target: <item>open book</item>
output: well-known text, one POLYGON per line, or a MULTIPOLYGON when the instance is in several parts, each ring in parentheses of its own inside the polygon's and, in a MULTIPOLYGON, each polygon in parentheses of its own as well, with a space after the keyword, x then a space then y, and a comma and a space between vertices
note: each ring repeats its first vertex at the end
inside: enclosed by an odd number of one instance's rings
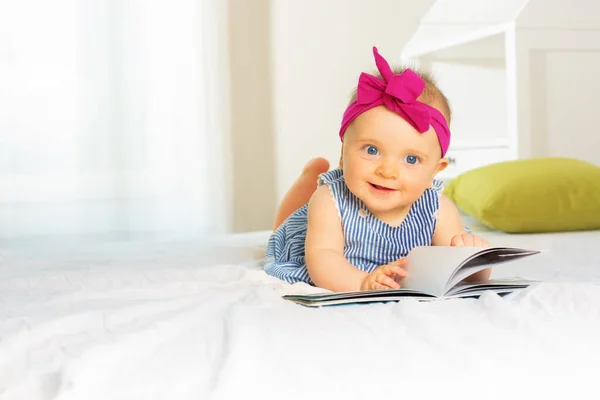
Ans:
POLYGON ((282 298, 307 306, 317 307, 319 306, 358 303, 397 301, 408 297, 423 300, 430 300, 463 297, 477 297, 486 291, 490 291, 502 295, 526 288, 535 282, 530 280, 516 279, 491 280, 475 283, 464 283, 463 280, 477 272, 503 263, 512 262, 539 253, 539 251, 505 247, 490 247, 486 248, 466 247, 434 246, 415 247, 407 256, 408 262, 405 268, 408 276, 401 281, 401 289, 348 292, 332 292, 292 295, 286 295, 282 298))

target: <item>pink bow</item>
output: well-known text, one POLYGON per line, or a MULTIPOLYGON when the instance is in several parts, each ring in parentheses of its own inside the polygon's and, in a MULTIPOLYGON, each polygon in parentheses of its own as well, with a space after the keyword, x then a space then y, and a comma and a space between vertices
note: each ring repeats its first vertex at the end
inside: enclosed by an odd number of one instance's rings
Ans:
POLYGON ((425 86, 425 81, 413 71, 407 68, 402 74, 394 75, 387 61, 378 53, 376 46, 373 49, 376 65, 383 79, 363 72, 360 76, 357 91, 357 100, 349 105, 344 114, 340 131, 340 136, 342 140, 346 129, 357 116, 370 109, 383 104, 389 109, 399 115, 412 125, 418 132, 423 133, 429 130, 430 125, 435 129, 444 157, 449 145, 450 132, 444 117, 438 110, 417 100, 425 86))

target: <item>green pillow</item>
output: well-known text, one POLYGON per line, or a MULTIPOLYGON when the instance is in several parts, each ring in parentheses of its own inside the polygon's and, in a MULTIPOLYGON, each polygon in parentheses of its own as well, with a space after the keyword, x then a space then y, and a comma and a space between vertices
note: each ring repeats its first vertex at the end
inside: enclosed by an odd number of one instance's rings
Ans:
POLYGON ((517 233, 550 232, 600 229, 600 168, 584 161, 566 158, 535 158, 498 163, 472 170, 460 175, 449 183, 444 192, 462 211, 474 217, 487 226, 507 232, 517 233))

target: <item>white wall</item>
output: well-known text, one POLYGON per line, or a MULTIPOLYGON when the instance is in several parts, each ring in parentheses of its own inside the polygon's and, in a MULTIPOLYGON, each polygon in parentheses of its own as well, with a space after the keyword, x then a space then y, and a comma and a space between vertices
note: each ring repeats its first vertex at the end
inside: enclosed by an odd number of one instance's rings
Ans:
POLYGON ((229 0, 228 20, 229 30, 229 102, 231 146, 230 150, 231 170, 229 175, 232 180, 233 208, 231 212, 232 231, 239 232, 270 229, 276 211, 273 117, 270 36, 270 16, 271 0, 229 0))
POLYGON ((596 72, 600 63, 600 51, 582 51, 555 50, 546 52, 539 52, 532 68, 536 66, 537 85, 531 89, 537 101, 531 113, 533 136, 533 156, 557 156, 577 158, 600 166, 600 156, 598 152, 600 145, 600 138, 597 127, 600 123, 600 116, 597 111, 598 107, 598 93, 600 93, 600 81, 591 78, 596 72), (567 77, 568 84, 563 80, 556 77, 567 77), (573 73, 573 65, 577 66, 577 73, 573 73))

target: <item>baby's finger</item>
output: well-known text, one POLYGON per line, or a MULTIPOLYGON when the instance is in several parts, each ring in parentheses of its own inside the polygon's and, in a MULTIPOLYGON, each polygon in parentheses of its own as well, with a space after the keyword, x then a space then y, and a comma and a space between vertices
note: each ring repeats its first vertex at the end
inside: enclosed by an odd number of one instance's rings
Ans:
POLYGON ((465 244, 463 240, 463 236, 461 235, 456 235, 452 237, 450 245, 452 246, 459 247, 464 247, 465 245, 465 244))
POLYGON ((480 247, 485 247, 485 240, 483 238, 479 237, 475 237, 475 245, 473 246, 480 247))
POLYGON ((473 235, 462 235, 462 239, 465 247, 472 247, 477 246, 476 241, 477 237, 471 236, 473 235))
POLYGON ((406 275, 406 271, 401 267, 397 265, 386 265, 381 268, 381 272, 386 275, 390 277, 394 275, 395 274, 405 278, 406 275))
POLYGON ((402 258, 398 260, 393 264, 397 265, 401 266, 401 267, 407 264, 408 263, 408 259, 406 258, 402 258))
POLYGON ((389 288, 379 283, 375 282, 371 285, 370 291, 371 290, 382 290, 389 289, 389 288))
POLYGON ((399 289, 400 285, 390 277, 383 275, 378 275, 376 279, 377 283, 381 284, 382 285, 387 289, 391 288, 392 289, 399 289))
POLYGON ((482 239, 482 247, 490 247, 490 245, 489 241, 488 241, 484 239, 482 239))
POLYGON ((405 269, 403 268, 399 268, 394 270, 394 274, 393 275, 397 276, 400 278, 405 278, 407 275, 407 273, 405 269))
POLYGON ((400 285, 400 287, 402 287, 401 283, 402 281, 405 277, 394 274, 394 276, 392 276, 392 279, 400 285))

